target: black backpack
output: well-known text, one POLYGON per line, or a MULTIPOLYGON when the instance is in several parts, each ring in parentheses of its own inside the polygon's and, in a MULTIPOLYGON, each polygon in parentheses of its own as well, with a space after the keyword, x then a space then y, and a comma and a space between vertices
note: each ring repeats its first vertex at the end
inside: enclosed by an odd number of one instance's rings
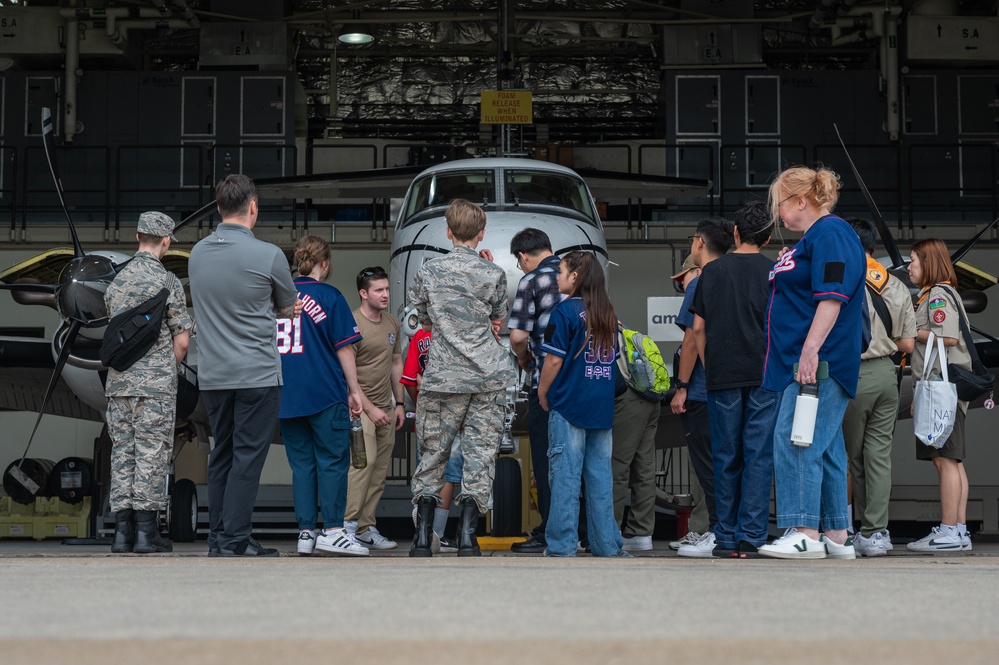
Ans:
POLYGON ((110 319, 104 334, 100 351, 100 359, 103 365, 119 371, 126 370, 148 353, 158 339, 164 315, 175 277, 172 273, 168 273, 166 284, 156 295, 140 304, 119 313, 110 319))

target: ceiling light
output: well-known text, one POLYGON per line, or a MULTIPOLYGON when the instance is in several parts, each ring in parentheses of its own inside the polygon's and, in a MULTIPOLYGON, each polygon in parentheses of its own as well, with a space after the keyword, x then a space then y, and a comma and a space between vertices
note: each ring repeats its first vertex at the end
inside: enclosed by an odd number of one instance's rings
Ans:
MULTIPOLYGON (((342 25, 342 30, 337 39, 341 42, 347 44, 366 44, 375 41, 370 27, 361 23, 352 23, 342 25)), ((359 10, 353 10, 351 16, 353 20, 357 20, 360 16, 359 10)))

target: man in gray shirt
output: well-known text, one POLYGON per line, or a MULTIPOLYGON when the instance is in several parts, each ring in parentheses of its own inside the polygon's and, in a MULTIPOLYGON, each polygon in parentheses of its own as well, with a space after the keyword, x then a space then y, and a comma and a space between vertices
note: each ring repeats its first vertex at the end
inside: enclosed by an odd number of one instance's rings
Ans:
POLYGON ((258 199, 254 182, 245 175, 232 174, 216 185, 217 204, 222 220, 213 233, 196 244, 190 255, 189 276, 197 330, 199 388, 209 416, 215 443, 209 459, 208 488, 210 530, 209 556, 278 556, 278 550, 263 547, 252 538, 251 516, 258 490, 259 478, 276 427, 282 383, 281 363, 276 344, 276 318, 295 318, 302 312, 287 260, 277 246, 256 239, 252 232, 258 216, 258 199))

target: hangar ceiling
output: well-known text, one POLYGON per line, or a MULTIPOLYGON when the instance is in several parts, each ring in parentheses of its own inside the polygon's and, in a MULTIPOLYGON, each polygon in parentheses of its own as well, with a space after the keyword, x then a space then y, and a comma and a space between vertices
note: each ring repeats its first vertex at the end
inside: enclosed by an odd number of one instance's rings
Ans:
POLYGON ((721 67, 784 70, 877 68, 883 34, 878 22, 888 6, 902 20, 909 11, 970 16, 996 16, 996 0, 906 0, 900 5, 849 0, 413 0, 112 0, 108 3, 51 1, 21 3, 39 6, 128 8, 133 11, 155 8, 176 18, 193 9, 199 28, 176 27, 176 22, 142 31, 141 55, 131 65, 149 71, 189 71, 212 68, 294 69, 299 75, 300 134, 319 136, 401 138, 450 143, 473 143, 479 140, 478 105, 480 91, 501 88, 526 88, 535 94, 535 125, 524 129, 535 142, 645 139, 658 137, 662 111, 660 83, 664 71, 721 67), (281 37, 279 61, 244 59, 240 64, 206 57, 206 50, 224 40, 224 27, 234 25, 281 37), (337 37, 342 30, 363 24, 376 40, 361 46, 339 44, 337 37))

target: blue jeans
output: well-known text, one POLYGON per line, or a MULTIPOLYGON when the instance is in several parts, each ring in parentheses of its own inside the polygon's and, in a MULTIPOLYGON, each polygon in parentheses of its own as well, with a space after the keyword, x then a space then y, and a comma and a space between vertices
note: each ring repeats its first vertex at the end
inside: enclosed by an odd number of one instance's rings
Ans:
POLYGON ((316 414, 301 417, 280 419, 280 428, 293 478, 293 495, 296 519, 300 530, 315 530, 317 522, 317 493, 322 511, 323 525, 327 529, 343 526, 347 498, 347 480, 350 461, 349 442, 349 416, 347 404, 338 403, 316 414))
MULTIPOLYGON (((460 445, 460 432, 453 441, 444 474, 445 482, 449 482, 458 485, 462 482, 463 456, 460 445)), ((420 450, 418 438, 414 432, 414 438, 416 445, 416 464, 418 466, 422 458, 420 450)))
POLYGON ((849 525, 846 496, 846 476, 847 462, 842 427, 843 418, 849 399, 843 388, 833 379, 819 381, 818 394, 819 404, 812 446, 803 447, 792 444, 790 438, 796 399, 800 385, 794 381, 783 391, 773 439, 777 510, 777 524, 778 528, 801 527, 826 530, 846 529, 849 525))
POLYGON ((555 411, 549 411, 549 477, 551 489, 551 503, 546 531, 547 555, 569 557, 575 556, 578 541, 579 497, 581 481, 585 477, 586 489, 585 495, 589 544, 592 553, 597 556, 617 556, 623 547, 623 540, 613 510, 612 429, 582 429, 574 426, 555 411))
POLYGON ((778 407, 778 394, 760 387, 744 387, 732 389, 708 391, 708 410, 711 426, 712 453, 717 520, 714 531, 717 545, 725 549, 736 549, 741 540, 758 547, 766 543, 771 490, 774 475, 773 436, 778 407))

